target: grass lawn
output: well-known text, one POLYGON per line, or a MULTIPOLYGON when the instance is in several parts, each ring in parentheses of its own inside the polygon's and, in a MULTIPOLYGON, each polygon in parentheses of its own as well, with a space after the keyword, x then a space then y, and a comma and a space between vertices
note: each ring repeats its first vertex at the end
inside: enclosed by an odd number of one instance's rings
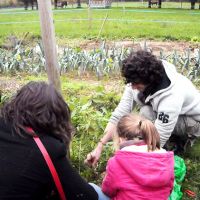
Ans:
MULTIPOLYGON (((93 9, 89 10, 84 5, 82 9, 70 8, 54 10, 53 12, 56 34, 57 37, 62 40, 71 39, 96 39, 99 35, 99 38, 116 40, 114 39, 134 38, 135 39, 140 38, 166 40, 185 40, 189 41, 194 39, 200 41, 200 10, 180 9, 181 3, 174 4, 174 8, 167 8, 159 9, 155 8, 149 9, 147 8, 147 2, 138 4, 141 8, 136 8, 137 4, 129 3, 114 4, 111 9, 93 9), (107 18, 100 34, 99 33, 104 20, 107 15, 107 18)), ((40 30, 39 15, 38 11, 30 11, 32 10, 25 11, 22 7, 17 9, 0 9, 0 43, 1 45, 8 35, 14 35, 20 38, 27 32, 29 32, 29 39, 40 38, 40 30)), ((181 6, 189 9, 190 4, 186 3, 181 6)), ((173 5, 168 3, 168 7, 169 7, 173 5)), ((167 6, 163 2, 163 7, 167 6)))

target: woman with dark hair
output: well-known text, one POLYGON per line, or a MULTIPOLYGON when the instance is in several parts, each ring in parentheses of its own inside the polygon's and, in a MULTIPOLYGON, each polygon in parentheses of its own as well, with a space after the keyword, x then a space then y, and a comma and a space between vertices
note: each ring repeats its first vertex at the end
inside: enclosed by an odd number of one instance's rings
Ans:
POLYGON ((169 139, 175 143, 175 151, 179 150, 179 153, 185 151, 186 147, 191 147, 196 139, 200 137, 200 94, 191 81, 176 71, 175 66, 164 60, 160 60, 155 56, 149 52, 140 50, 132 53, 123 61, 121 72, 126 84, 125 90, 119 104, 112 114, 105 130, 105 134, 100 141, 95 149, 87 155, 86 162, 90 165, 96 165, 99 159, 104 146, 108 141, 112 139, 113 135, 116 131, 116 124, 123 116, 132 112, 137 104, 140 108, 140 114, 146 118, 154 122, 160 136, 161 147, 164 147, 169 150, 169 139))
POLYGON ((0 128, 0 200, 9 199, 13 200, 18 199, 22 200, 29 199, 33 199, 37 200, 54 198, 55 199, 59 199, 59 197, 53 178, 42 154, 34 141, 33 137, 39 137, 44 146, 49 154, 57 172, 67 200, 97 200, 98 196, 93 187, 80 177, 78 173, 73 169, 69 161, 66 157, 67 152, 66 150, 69 146, 70 141, 72 137, 73 128, 71 123, 70 110, 62 97, 53 86, 43 82, 31 82, 22 87, 12 99, 1 108, 0 128))

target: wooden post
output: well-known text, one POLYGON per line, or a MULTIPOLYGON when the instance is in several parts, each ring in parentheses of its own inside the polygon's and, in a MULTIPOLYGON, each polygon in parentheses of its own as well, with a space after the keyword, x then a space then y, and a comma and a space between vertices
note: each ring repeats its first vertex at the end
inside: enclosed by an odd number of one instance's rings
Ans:
POLYGON ((44 52, 46 63, 46 67, 47 71, 48 79, 49 82, 54 84, 55 88, 59 91, 61 91, 60 78, 58 68, 57 51, 56 47, 55 32, 54 28, 53 19, 52 9, 51 0, 37 0, 38 2, 39 11, 40 19, 41 30, 42 36, 42 40, 44 48, 44 52))

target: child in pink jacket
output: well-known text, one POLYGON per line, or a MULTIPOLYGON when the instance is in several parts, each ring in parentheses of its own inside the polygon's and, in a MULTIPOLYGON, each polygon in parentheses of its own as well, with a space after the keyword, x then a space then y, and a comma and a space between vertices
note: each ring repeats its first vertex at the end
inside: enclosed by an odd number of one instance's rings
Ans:
POLYGON ((174 176, 174 157, 173 152, 168 152, 161 148, 159 135, 153 123, 152 122, 137 115, 130 114, 121 118, 117 126, 117 130, 119 142, 118 142, 120 150, 116 152, 114 156, 108 162, 105 177, 102 184, 102 191, 113 200, 167 200, 173 188, 174 176))

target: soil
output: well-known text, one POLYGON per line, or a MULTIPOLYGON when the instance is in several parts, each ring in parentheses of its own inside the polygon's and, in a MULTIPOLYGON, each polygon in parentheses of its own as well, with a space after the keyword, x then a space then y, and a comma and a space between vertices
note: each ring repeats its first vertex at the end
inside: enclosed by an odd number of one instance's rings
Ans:
POLYGON ((12 77, 0 76, 0 92, 1 90, 5 92, 5 93, 8 92, 14 93, 15 92, 19 89, 20 89, 21 85, 18 80, 14 77, 12 77))
MULTIPOLYGON (((189 49, 193 51, 195 49, 200 47, 200 43, 194 43, 181 41, 161 41, 149 40, 151 41, 146 41, 146 44, 148 48, 152 50, 155 54, 161 51, 161 50, 165 52, 166 53, 170 53, 175 50, 178 52, 183 52, 189 49)), ((107 41, 106 44, 109 47, 114 47, 112 46, 119 47, 123 47, 121 46, 127 47, 131 47, 137 50, 143 48, 145 44, 145 40, 141 41, 134 42, 131 40, 122 40, 120 41, 107 41)), ((88 50, 99 47, 101 46, 102 42, 96 41, 81 41, 83 42, 78 41, 80 42, 78 45, 81 49, 88 50)))
MULTIPOLYGON (((171 53, 175 50, 180 53, 185 51, 189 48, 192 52, 195 49, 200 48, 200 42, 177 41, 168 41, 148 40, 139 40, 135 41, 126 39, 127 40, 118 40, 112 41, 108 40, 107 39, 105 43, 107 47, 123 47, 127 48, 130 47, 137 50, 143 48, 146 42, 147 49, 148 48, 152 50, 154 54, 158 54, 161 50, 165 52, 165 54, 167 53, 171 53)), ((59 47, 59 51, 61 51, 66 47, 76 47, 86 51, 89 50, 96 48, 100 48, 103 42, 104 41, 98 40, 88 40, 78 39, 62 40, 62 43, 57 37, 56 39, 59 47)), ((0 46, 0 48, 10 49, 15 48, 16 44, 20 42, 20 40, 18 40, 16 36, 9 36, 6 41, 6 43, 0 46)), ((32 41, 32 44, 29 39, 21 42, 26 46, 34 46, 37 44, 36 43, 32 41)))

